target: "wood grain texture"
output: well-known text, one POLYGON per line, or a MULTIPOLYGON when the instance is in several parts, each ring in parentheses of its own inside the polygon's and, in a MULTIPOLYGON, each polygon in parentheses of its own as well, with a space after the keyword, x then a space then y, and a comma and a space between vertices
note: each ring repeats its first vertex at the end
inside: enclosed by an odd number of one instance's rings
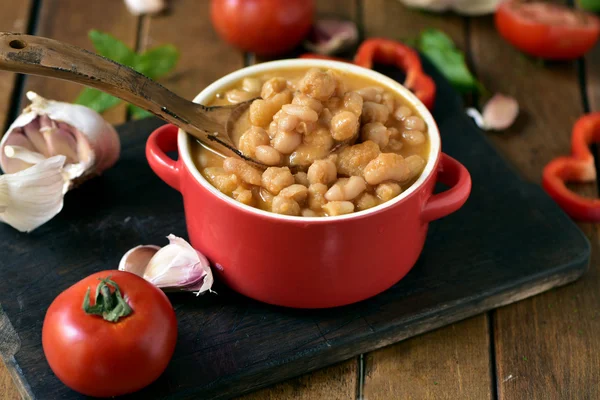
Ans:
POLYGON ((19 393, 13 381, 10 373, 4 364, 5 363, 0 362, 0 400, 16 400, 20 399, 19 393))
MULTIPOLYGON (((0 31, 18 32, 22 33, 26 31, 28 23, 31 4, 31 0, 24 0, 16 3, 12 3, 8 6, 2 7, 2 12, 0 12, 0 31)), ((0 138, 4 133, 4 129, 12 122, 7 119, 10 108, 16 81, 16 74, 5 71, 0 71, 0 138)), ((5 400, 15 400, 20 398, 19 393, 8 370, 0 358, 0 399, 5 400)))
MULTIPOLYGON (((487 315, 480 315, 468 321, 461 322, 439 330, 389 347, 370 354, 366 358, 366 375, 364 381, 364 394, 366 399, 425 399, 444 398, 483 399, 490 398, 492 381, 490 367, 489 341, 487 315)), ((463 51, 467 47, 464 20, 456 16, 428 14, 407 9, 398 2, 376 0, 365 3, 363 19, 365 34, 369 36, 387 37, 400 40, 416 36, 421 29, 432 27, 440 29, 449 34, 463 51)))
POLYGON ((243 54, 229 46, 218 37, 210 22, 209 1, 185 0, 169 1, 169 9, 167 13, 151 17, 143 17, 140 32, 140 45, 141 51, 162 44, 172 44, 180 50, 180 58, 176 67, 169 75, 160 81, 165 86, 179 95, 191 100, 207 86, 219 78, 243 66, 243 54))
MULTIPOLYGON (((587 235, 592 246, 591 270, 576 283, 497 310, 494 319, 499 399, 534 399, 599 398, 600 337, 596 334, 600 328, 599 262, 598 229, 596 225, 581 223, 580 227, 587 235)), ((497 36, 490 18, 473 20, 472 37, 473 55, 478 72, 483 82, 492 93, 499 91, 516 97, 522 109, 518 122, 507 132, 490 136, 494 143, 529 181, 540 183, 543 166, 553 158, 570 152, 570 138, 572 125, 584 110, 578 82, 576 63, 549 63, 543 65, 522 55, 497 36)), ((597 196, 596 184, 575 185, 575 190, 584 195, 597 196)), ((589 68, 598 70, 600 65, 591 60, 589 68)), ((597 81, 590 86, 591 93, 598 91, 597 81)), ((597 95, 592 94, 592 104, 597 105, 597 95)), ((591 76, 590 83, 598 79, 591 76)))
POLYGON ((430 399, 465 399, 482 400, 491 398, 488 331, 486 318, 479 316, 467 320, 368 354, 366 360, 366 372, 364 390, 366 400, 409 399, 421 400, 430 399))
MULTIPOLYGON (((131 47, 135 47, 137 31, 137 24, 138 18, 131 15, 127 10, 123 1, 119 0, 94 1, 90 2, 75 0, 46 0, 41 3, 40 21, 35 35, 44 36, 94 51, 88 36, 88 32, 93 28, 111 34, 131 47)), ((34 76, 26 77, 25 91, 32 90, 47 98, 70 102, 74 101, 84 86, 64 81, 34 76)), ((103 116, 112 123, 120 123, 126 120, 126 107, 122 104, 105 112, 103 116)), ((28 103, 26 98, 22 102, 22 108, 28 103)))
POLYGON ((237 400, 310 400, 316 399, 343 400, 354 399, 356 394, 358 373, 356 359, 352 359, 346 362, 295 378, 262 390, 237 398, 237 400))
MULTIPOLYGON (((31 5, 31 0, 24 0, 18 2, 12 3, 8 6, 2 8, 2 12, 0 12, 0 31, 25 33, 27 28, 31 5)), ((7 71, 0 71, 0 138, 4 133, 4 127, 9 125, 13 121, 7 121, 8 113, 10 109, 16 78, 15 74, 7 71)))

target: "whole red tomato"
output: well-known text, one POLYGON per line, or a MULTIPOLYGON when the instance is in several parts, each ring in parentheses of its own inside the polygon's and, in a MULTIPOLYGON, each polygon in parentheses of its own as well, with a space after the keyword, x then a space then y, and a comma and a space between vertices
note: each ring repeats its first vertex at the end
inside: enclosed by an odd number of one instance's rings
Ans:
POLYGON ((572 59, 580 57, 590 50, 597 41, 600 34, 600 20, 594 15, 559 5, 540 2, 524 2, 509 0, 500 4, 495 13, 495 22, 497 30, 504 39, 522 51, 530 55, 547 59, 562 60, 572 59))
POLYGON ((104 397, 115 396, 134 392, 150 384, 163 373, 173 354, 177 337, 177 322, 171 303, 162 291, 137 275, 125 271, 109 270, 92 274, 62 292, 52 303, 46 313, 42 331, 43 350, 51 369, 64 384, 76 391, 89 396, 104 397), (131 311, 128 315, 119 317, 115 322, 108 321, 103 316, 85 313, 83 302, 90 287, 90 302, 88 310, 97 311, 98 304, 107 305, 106 309, 118 308, 106 316, 110 318, 131 311), (96 289, 100 283, 103 294, 108 294, 113 304, 105 304, 101 295, 99 302, 94 301, 96 289), (116 284, 124 302, 117 301, 118 292, 112 283, 116 284))
POLYGON ((283 53, 292 49, 306 36, 312 24, 314 11, 314 0, 211 0, 211 18, 214 28, 223 39, 234 46, 244 51, 253 52, 259 55, 274 55, 283 53))

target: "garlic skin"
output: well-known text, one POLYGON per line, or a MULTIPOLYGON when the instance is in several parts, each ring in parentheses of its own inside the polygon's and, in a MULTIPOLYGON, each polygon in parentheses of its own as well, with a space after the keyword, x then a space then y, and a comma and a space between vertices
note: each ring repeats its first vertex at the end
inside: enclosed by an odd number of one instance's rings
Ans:
POLYGON ((132 14, 137 16, 145 14, 156 14, 162 11, 166 8, 166 4, 164 0, 125 0, 125 3, 128 9, 132 14))
POLYGON ((10 126, 0 142, 0 167, 4 173, 11 174, 21 171, 32 166, 31 162, 24 161, 24 157, 11 157, 11 150, 7 153, 5 149, 8 146, 20 146, 32 152, 41 154, 46 158, 61 154, 67 156, 64 168, 71 187, 91 177, 98 175, 115 164, 120 154, 120 141, 117 133, 111 124, 104 120, 100 114, 93 110, 84 106, 46 99, 31 91, 26 94, 31 103, 10 126))
POLYGON ((0 221, 8 224, 22 232, 30 232, 48 221, 61 211, 63 207, 63 198, 68 189, 69 181, 65 178, 63 169, 66 159, 64 155, 58 155, 43 160, 31 167, 15 173, 0 175, 0 221))
POLYGON ((118 269, 136 274, 158 287, 166 291, 178 290, 193 291, 197 295, 211 290, 214 280, 209 262, 205 256, 193 248, 187 241, 171 234, 168 237, 170 243, 166 246, 161 248, 153 245, 143 245, 137 246, 127 252, 120 261, 118 269))
POLYGON ((96 112, 84 106, 49 100, 42 97, 33 92, 28 92, 27 96, 31 102, 11 125, 0 142, 0 168, 4 174, 0 176, 0 222, 6 223, 23 232, 30 232, 55 216, 63 208, 63 198, 67 191, 86 180, 98 175, 115 164, 120 154, 120 141, 115 129, 96 112))
POLYGON ((399 0, 406 6, 438 12, 442 12, 450 10, 462 15, 477 16, 493 13, 502 0, 399 0))

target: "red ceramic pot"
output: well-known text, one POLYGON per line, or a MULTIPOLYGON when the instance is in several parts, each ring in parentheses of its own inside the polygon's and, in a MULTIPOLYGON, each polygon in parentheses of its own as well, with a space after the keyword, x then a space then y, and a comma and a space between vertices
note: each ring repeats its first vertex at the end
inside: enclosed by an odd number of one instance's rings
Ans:
POLYGON ((159 177, 182 194, 189 237, 192 245, 207 256, 215 266, 214 271, 218 278, 234 290, 253 299, 276 305, 299 308, 321 308, 345 305, 374 296, 394 285, 410 271, 421 253, 430 221, 443 217, 459 209, 469 197, 471 181, 468 171, 456 160, 442 153, 438 128, 430 112, 412 93, 397 82, 377 72, 346 63, 309 59, 267 62, 239 70, 215 82, 200 93, 194 101, 200 103, 207 102, 219 91, 246 76, 296 67, 326 67, 372 78, 404 98, 413 105, 429 126, 430 155, 422 175, 414 184, 394 199, 371 209, 337 217, 314 218, 283 216, 244 205, 219 192, 199 173, 191 158, 189 136, 172 125, 165 125, 153 132, 147 141, 146 154, 150 166, 159 177), (438 181, 450 186, 449 190, 433 195, 434 184, 438 181), (167 157, 166 152, 178 150, 179 156, 177 161, 167 157))

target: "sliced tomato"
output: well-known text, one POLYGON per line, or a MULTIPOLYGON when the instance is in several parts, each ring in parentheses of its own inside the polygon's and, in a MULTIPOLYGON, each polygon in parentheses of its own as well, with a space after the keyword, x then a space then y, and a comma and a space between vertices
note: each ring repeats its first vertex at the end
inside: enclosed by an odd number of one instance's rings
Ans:
POLYGON ((558 5, 539 2, 524 2, 509 0, 500 4, 495 13, 495 22, 497 30, 503 38, 520 50, 530 55, 547 59, 564 60, 577 58, 588 52, 597 41, 600 35, 600 19, 592 14, 558 5))

